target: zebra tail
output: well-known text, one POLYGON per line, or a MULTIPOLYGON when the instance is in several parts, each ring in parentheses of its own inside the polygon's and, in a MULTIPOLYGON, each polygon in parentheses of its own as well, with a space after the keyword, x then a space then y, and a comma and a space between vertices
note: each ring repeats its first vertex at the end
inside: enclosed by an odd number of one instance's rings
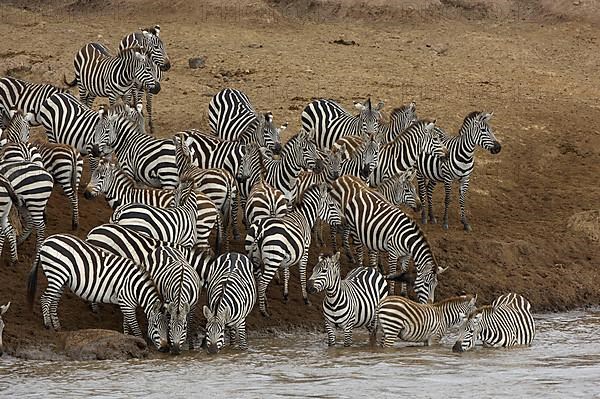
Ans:
POLYGON ((37 288, 37 282, 38 268, 41 261, 38 255, 38 260, 34 263, 28 277, 27 292, 27 299, 30 310, 32 310, 36 292, 37 288))
POLYGON ((70 147, 72 158, 72 167, 71 186, 75 196, 79 195, 78 194, 77 177, 78 179, 77 166, 77 160, 78 162, 76 150, 74 147, 70 147))
POLYGON ((66 75, 63 75, 63 81, 68 88, 72 88, 76 86, 77 86, 77 76, 75 77, 73 81, 69 82, 67 80, 66 75))
POLYGON ((224 233, 223 219, 221 213, 222 212, 217 212, 217 220, 216 222, 217 226, 216 247, 217 256, 221 254, 222 252, 222 245, 224 233))
POLYGON ((22 206, 21 201, 21 200, 17 195, 12 186, 9 182, 3 179, 0 179, 0 184, 4 187, 12 201, 14 205, 18 208, 22 206))

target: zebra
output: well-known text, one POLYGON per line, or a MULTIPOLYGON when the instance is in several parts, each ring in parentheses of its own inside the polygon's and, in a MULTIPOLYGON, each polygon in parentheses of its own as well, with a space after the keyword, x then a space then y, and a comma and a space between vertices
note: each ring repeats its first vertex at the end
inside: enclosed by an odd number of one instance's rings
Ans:
MULTIPOLYGON (((443 143, 448 149, 449 156, 444 160, 432 156, 423 152, 418 159, 418 177, 420 196, 423 202, 426 194, 427 199, 430 223, 435 223, 435 218, 433 213, 432 198, 433 191, 437 182, 443 182, 445 191, 443 228, 448 230, 448 211, 453 181, 459 180, 459 188, 460 219, 466 232, 471 230, 465 211, 465 199, 469 185, 470 177, 474 167, 474 155, 476 146, 478 145, 494 154, 498 154, 501 150, 501 145, 495 137, 489 123, 493 113, 475 111, 468 114, 465 118, 457 136, 446 138, 443 143)), ((423 207, 421 218, 424 225, 427 221, 426 211, 423 207)))
POLYGON ((49 284, 40 299, 44 325, 57 331, 61 328, 57 310, 63 290, 66 286, 76 295, 85 300, 97 303, 107 303, 118 304, 123 314, 123 333, 142 337, 141 331, 136 318, 136 307, 141 306, 148 320, 147 336, 161 352, 168 350, 167 324, 163 304, 156 286, 146 271, 130 260, 107 253, 74 236, 67 234, 55 234, 45 240, 40 250, 39 260, 35 262, 29 274, 27 291, 28 303, 32 307, 37 287, 37 275, 40 264, 49 284))
POLYGON ((47 142, 40 139, 35 139, 28 143, 13 143, 4 147, 2 159, 7 160, 26 160, 37 163, 53 176, 54 182, 60 185, 65 195, 69 200, 72 213, 72 230, 76 230, 79 225, 79 208, 78 191, 83 169, 83 159, 80 153, 74 147, 67 145, 47 142))
MULTIPOLYGON (((165 48, 164 43, 160 37, 160 26, 156 25, 151 28, 140 28, 138 32, 133 32, 123 37, 119 45, 119 51, 121 52, 127 49, 139 47, 145 49, 154 65, 157 82, 161 81, 164 73, 170 69, 171 63, 165 48)), ((146 108, 148 117, 150 133, 153 133, 152 106, 152 93, 146 89, 146 108)), ((134 86, 132 89, 132 96, 139 105, 141 98, 140 91, 143 87, 134 86)))
POLYGON ((109 111, 111 115, 123 115, 136 125, 138 131, 145 133, 145 118, 143 114, 143 102, 137 102, 135 108, 127 103, 118 103, 112 106, 109 111))
POLYGON ((143 132, 131 119, 126 113, 114 113, 109 110, 109 116, 113 121, 117 135, 113 145, 114 150, 118 157, 120 166, 126 173, 137 181, 152 187, 171 189, 175 189, 179 182, 175 153, 175 145, 172 138, 166 139, 158 139, 143 132))
POLYGON ((197 245, 190 247, 184 247, 180 245, 168 242, 157 240, 120 225, 107 223, 94 228, 88 233, 85 241, 107 252, 130 259, 142 267, 145 260, 151 252, 160 247, 169 247, 177 249, 183 256, 188 263, 195 269, 200 279, 200 286, 203 287, 206 283, 208 276, 209 266, 214 258, 214 253, 210 247, 197 245))
POLYGON ((378 193, 385 199, 395 206, 407 206, 416 212, 420 211, 421 207, 421 201, 415 187, 412 183, 418 171, 411 169, 407 170, 407 171, 385 179, 381 184, 373 188, 378 193))
POLYGON ((239 240, 238 219, 237 220, 239 203, 238 187, 234 176, 226 170, 218 168, 213 168, 203 169, 193 164, 189 150, 181 136, 174 136, 176 162, 180 179, 192 179, 195 183, 195 188, 196 192, 205 194, 221 212, 226 234, 226 243, 228 243, 228 227, 232 227, 233 236, 235 240, 239 240))
POLYGON ((305 304, 309 304, 306 289, 306 270, 311 240, 311 230, 318 216, 332 224, 341 224, 339 209, 331 197, 325 184, 321 184, 312 187, 305 191, 303 196, 294 209, 282 217, 273 218, 269 217, 251 225, 247 233, 245 241, 245 248, 257 269, 262 262, 263 270, 259 280, 258 290, 260 311, 263 316, 268 317, 266 298, 266 290, 269 282, 279 268, 284 268, 285 283, 284 288, 284 299, 287 300, 288 292, 289 267, 299 264, 302 293, 305 304))
POLYGON ((15 266, 18 260, 17 243, 14 229, 9 220, 9 215, 13 205, 19 208, 22 204, 11 184, 4 176, 0 175, 0 220, 2 229, 0 233, 0 255, 2 252, 5 238, 8 239, 10 247, 10 266, 15 266))
POLYGON ((252 263, 246 255, 235 253, 228 253, 222 255, 215 260, 211 266, 207 290, 208 300, 208 306, 203 306, 203 313, 206 319, 206 345, 208 353, 215 354, 225 345, 225 329, 230 329, 230 344, 233 345, 237 341, 239 348, 245 351, 248 347, 246 337, 246 318, 254 307, 257 295, 256 286, 252 263))
POLYGON ((280 190, 290 202, 295 201, 297 197, 297 179, 302 169, 311 169, 316 167, 319 158, 315 144, 311 141, 306 133, 302 132, 290 138, 283 147, 281 152, 280 159, 274 159, 270 157, 265 157, 264 161, 266 172, 265 181, 274 187, 280 190))
POLYGON ((329 347, 335 345, 336 340, 335 327, 341 327, 344 332, 344 346, 350 346, 352 342, 352 333, 354 327, 366 326, 370 332, 375 324, 375 311, 378 303, 388 295, 388 287, 384 278, 375 268, 362 267, 356 268, 350 271, 343 281, 340 275, 340 253, 336 252, 333 256, 320 255, 311 275, 308 281, 308 290, 312 294, 326 290, 326 295, 323 302, 323 311, 329 347))
POLYGON ((339 140, 334 144, 334 148, 342 154, 342 160, 340 166, 340 175, 350 175, 359 177, 364 181, 368 181, 379 162, 379 155, 381 146, 377 135, 370 135, 367 139, 357 136, 346 136, 339 140))
POLYGON ((25 113, 19 109, 10 109, 8 116, 8 122, 3 130, 0 134, 0 149, 8 143, 21 142, 26 142, 29 140, 30 130, 30 123, 33 118, 33 113, 25 113))
POLYGON ((144 268, 155 283, 164 301, 166 313, 169 317, 169 337, 172 354, 179 354, 187 339, 191 342, 191 334, 188 334, 188 327, 191 326, 196 305, 199 299, 201 286, 200 279, 196 271, 187 261, 181 252, 176 248, 164 246, 160 246, 150 253, 144 261, 144 268))
POLYGON ((248 97, 244 92, 235 89, 225 88, 213 96, 209 104, 208 112, 209 116, 209 125, 212 134, 224 140, 235 141, 239 141, 245 144, 252 142, 256 142, 262 147, 267 147, 275 154, 279 154, 282 150, 280 139, 281 129, 274 128, 272 112, 263 114, 257 113, 251 103, 248 97))
POLYGON ((369 182, 373 185, 381 184, 384 179, 412 168, 416 168, 420 154, 428 152, 434 157, 443 158, 447 156, 448 152, 447 148, 443 145, 439 135, 435 130, 435 121, 430 122, 425 120, 420 120, 411 125, 399 136, 391 142, 381 146, 379 154, 379 161, 370 177, 369 182))
POLYGON ((115 211, 120 205, 136 203, 155 206, 161 208, 167 208, 172 206, 174 201, 173 190, 150 188, 138 188, 132 178, 121 169, 107 160, 101 159, 93 173, 87 186, 84 193, 85 198, 89 200, 95 197, 100 193, 103 193, 110 207, 115 211))
POLYGON ((113 213, 110 219, 110 223, 116 223, 156 239, 179 244, 184 246, 201 245, 208 245, 210 232, 216 226, 218 231, 217 236, 217 252, 220 252, 222 227, 219 213, 210 199, 203 195, 195 193, 193 189, 193 182, 184 181, 175 194, 174 202, 177 206, 173 208, 166 209, 155 206, 135 203, 120 205, 113 213))
POLYGON ((401 107, 393 109, 389 117, 389 123, 381 122, 379 125, 379 130, 378 134, 382 137, 382 143, 387 143, 392 141, 397 137, 411 124, 417 121, 416 110, 416 104, 412 101, 410 104, 401 106, 401 107))
POLYGON ((0 356, 2 356, 4 352, 3 340, 2 339, 3 332, 5 325, 3 318, 3 316, 8 310, 10 308, 11 302, 6 303, 8 304, 2 305, 0 307, 0 356))
MULTIPOLYGON (((434 292, 438 282, 438 276, 446 270, 437 265, 429 244, 423 232, 415 222, 397 207, 391 204, 369 189, 364 182, 353 176, 346 175, 339 178, 331 184, 331 195, 339 205, 344 219, 349 228, 345 230, 345 235, 351 233, 356 241, 364 245, 371 251, 388 251, 389 274, 395 273, 398 259, 402 259, 402 271, 407 271, 410 256, 414 259, 417 276, 414 287, 419 303, 434 302, 434 292)), ((362 265, 362 246, 357 246, 359 265, 362 265)), ((391 282, 389 291, 393 293, 394 286, 391 282)), ((344 236, 344 243, 349 242, 348 236, 344 236)), ((350 249, 346 246, 346 251, 351 258, 350 249)))
MULTIPOLYGON (((52 95, 58 93, 66 93, 67 89, 58 87, 48 84, 36 84, 7 76, 0 79, 0 114, 4 111, 5 113, 12 109, 20 109, 27 113, 32 113, 33 117, 28 122, 33 126, 41 125, 41 120, 39 114, 42 105, 45 100, 52 95)), ((0 118, 0 127, 3 127, 2 118, 0 118)))
POLYGON ((79 102, 71 93, 56 93, 47 98, 42 104, 39 114, 40 121, 45 129, 49 142, 58 143, 74 146, 82 155, 92 155, 96 157, 109 155, 113 151, 112 146, 116 138, 114 123, 102 107, 97 113, 79 102))
POLYGON ((404 297, 396 296, 388 296, 379 303, 376 310, 377 326, 371 333, 371 343, 375 342, 378 327, 383 331, 382 347, 391 347, 398 336, 402 340, 412 342, 423 342, 425 346, 437 344, 447 332, 449 328, 457 326, 463 321, 466 314, 475 309, 476 295, 462 295, 431 304, 425 304, 414 302, 404 297))
POLYGON ((364 103, 355 103, 355 107, 361 112, 358 116, 354 116, 349 113, 333 100, 324 99, 316 100, 307 105, 302 113, 302 127, 305 132, 312 132, 314 141, 319 149, 330 149, 336 141, 342 137, 354 135, 363 135, 367 136, 378 132, 381 119, 381 110, 383 106, 383 101, 373 108, 370 98, 364 103))
POLYGON ((39 250, 45 238, 45 211, 48 200, 52 192, 54 182, 52 176, 39 165, 28 161, 11 161, 9 162, 0 162, 0 176, 2 176, 9 182, 17 196, 22 200, 22 205, 19 209, 25 220, 25 225, 22 233, 16 242, 19 244, 28 238, 33 228, 36 230, 36 243, 34 264, 39 256, 39 250))
POLYGON ((510 293, 499 296, 491 305, 480 307, 467 314, 467 318, 462 325, 459 337, 453 347, 453 352, 463 352, 474 348, 476 340, 481 340, 485 346, 494 347, 509 347, 519 345, 530 345, 535 335, 535 324, 530 303, 521 295, 510 293))
POLYGON ((111 55, 106 47, 99 43, 89 43, 79 50, 74 60, 75 74, 74 81, 68 82, 64 76, 64 83, 69 87, 78 87, 81 102, 91 108, 95 97, 108 97, 110 106, 114 105, 118 99, 128 94, 134 86, 141 86, 152 94, 156 94, 160 91, 161 87, 156 75, 154 64, 146 50, 139 47, 124 49, 115 56, 111 55))

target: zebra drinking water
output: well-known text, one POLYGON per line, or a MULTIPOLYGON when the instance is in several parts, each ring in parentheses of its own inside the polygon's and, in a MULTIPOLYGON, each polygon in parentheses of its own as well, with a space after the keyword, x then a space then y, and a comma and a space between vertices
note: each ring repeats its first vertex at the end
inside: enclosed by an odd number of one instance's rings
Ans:
POLYGON ((61 330, 57 310, 63 290, 66 286, 76 295, 85 300, 95 303, 107 303, 118 304, 123 314, 123 333, 141 337, 141 331, 136 318, 136 307, 141 306, 148 320, 147 336, 160 351, 168 350, 167 322, 164 313, 164 307, 156 286, 146 271, 130 260, 107 253, 74 236, 66 234, 56 234, 46 239, 40 249, 39 260, 35 262, 29 274, 27 295, 29 303, 32 307, 37 287, 37 275, 40 264, 49 284, 40 299, 44 324, 48 329, 61 330))
POLYGON ((468 351, 474 347, 476 339, 482 341, 484 346, 495 347, 509 347, 519 345, 530 345, 535 335, 536 329, 530 303, 521 295, 511 293, 500 296, 490 305, 480 307, 470 312, 462 325, 459 337, 453 347, 453 351, 458 352, 468 351))
MULTIPOLYGON (((448 214, 452 185, 455 180, 459 180, 459 192, 460 218, 465 230, 470 231, 471 227, 468 221, 465 211, 465 201, 470 179, 474 166, 474 154, 476 146, 478 145, 494 154, 498 154, 501 150, 501 146, 495 137, 489 123, 493 114, 475 111, 466 116, 457 136, 451 137, 446 137, 443 141, 449 152, 448 159, 442 160, 426 153, 420 155, 418 161, 418 170, 419 192, 422 203, 426 194, 430 221, 435 224, 435 217, 433 213, 432 198, 433 191, 437 182, 443 182, 445 191, 443 228, 448 230, 448 214)), ((426 211, 423 207, 421 218, 423 223, 427 223, 426 211)))
POLYGON ((387 284, 383 276, 374 268, 361 267, 351 270, 345 279, 341 280, 340 263, 340 254, 338 251, 334 256, 328 256, 320 255, 311 275, 308 281, 308 291, 312 294, 323 291, 327 291, 323 303, 323 311, 329 347, 336 344, 335 327, 343 328, 344 334, 344 346, 350 346, 352 342, 352 333, 354 327, 366 326, 370 332, 375 324, 375 311, 379 302, 388 295, 387 284))

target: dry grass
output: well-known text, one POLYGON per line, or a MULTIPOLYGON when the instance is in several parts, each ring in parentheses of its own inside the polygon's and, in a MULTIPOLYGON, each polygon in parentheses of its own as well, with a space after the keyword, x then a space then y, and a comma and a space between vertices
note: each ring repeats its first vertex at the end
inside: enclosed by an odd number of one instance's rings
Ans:
POLYGON ((600 210, 593 210, 589 211, 581 212, 575 214, 570 217, 568 223, 568 227, 578 232, 583 233, 589 237, 592 241, 600 242, 600 210))

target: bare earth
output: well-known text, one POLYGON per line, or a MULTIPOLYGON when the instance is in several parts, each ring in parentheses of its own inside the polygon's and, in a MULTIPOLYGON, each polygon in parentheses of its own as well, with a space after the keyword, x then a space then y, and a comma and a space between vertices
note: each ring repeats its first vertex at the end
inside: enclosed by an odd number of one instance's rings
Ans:
MULTIPOLYGON (((496 157, 479 149, 467 205, 474 231, 465 233, 458 219, 456 189, 452 201, 450 231, 443 231, 440 225, 424 226, 440 265, 451 267, 441 278, 436 296, 442 299, 462 290, 477 294, 481 305, 508 291, 522 293, 532 302, 535 311, 556 310, 600 304, 599 274, 600 248, 600 125, 599 96, 600 30, 597 24, 600 8, 594 1, 545 1, 400 1, 392 8, 386 2, 330 1, 237 2, 226 8, 215 2, 160 1, 161 7, 148 8, 145 2, 136 0, 114 9, 111 1, 4 2, 0 7, 0 72, 32 81, 61 84, 64 73, 71 80, 73 55, 85 44, 96 40, 115 50, 121 37, 139 27, 159 23, 173 66, 155 103, 155 124, 161 137, 189 128, 207 129, 206 109, 212 95, 224 86, 245 90, 258 110, 272 110, 277 122, 290 121, 289 133, 298 132, 302 108, 313 98, 332 97, 350 109, 353 100, 385 100, 387 110, 415 100, 419 117, 435 119, 440 126, 455 134, 465 115, 474 110, 494 111, 492 125, 504 149, 496 157), (206 67, 193 70, 188 67, 188 57, 207 56, 206 67), (347 46, 330 43, 339 38, 356 41, 359 45, 347 46)), ((7 267, 8 249, 4 250, 0 292, 0 302, 13 301, 5 320, 4 342, 7 352, 23 356, 39 357, 38 348, 54 350, 60 346, 59 334, 44 329, 38 300, 31 312, 25 302, 26 278, 32 263, 33 237, 19 248, 21 260, 16 268, 7 267)), ((303 305, 295 269, 288 304, 281 301, 281 288, 272 282, 269 292, 272 319, 266 320, 255 310, 249 321, 249 331, 321 327, 320 297, 313 297, 311 307, 303 305)), ((92 328, 121 330, 121 313, 116 307, 106 306, 95 316, 84 302, 66 293, 58 310, 65 330, 92 328)), ((103 200, 87 201, 81 196, 81 225, 76 234, 82 237, 93 227, 107 221, 111 213, 103 200)), ((70 231, 70 211, 65 197, 57 189, 48 208, 48 234, 70 231)), ((436 214, 441 218, 443 188, 436 189, 436 214)), ((326 248, 313 248, 309 269, 314 265, 315 256, 326 248)), ((233 243, 233 249, 242 250, 241 243, 233 243)))

